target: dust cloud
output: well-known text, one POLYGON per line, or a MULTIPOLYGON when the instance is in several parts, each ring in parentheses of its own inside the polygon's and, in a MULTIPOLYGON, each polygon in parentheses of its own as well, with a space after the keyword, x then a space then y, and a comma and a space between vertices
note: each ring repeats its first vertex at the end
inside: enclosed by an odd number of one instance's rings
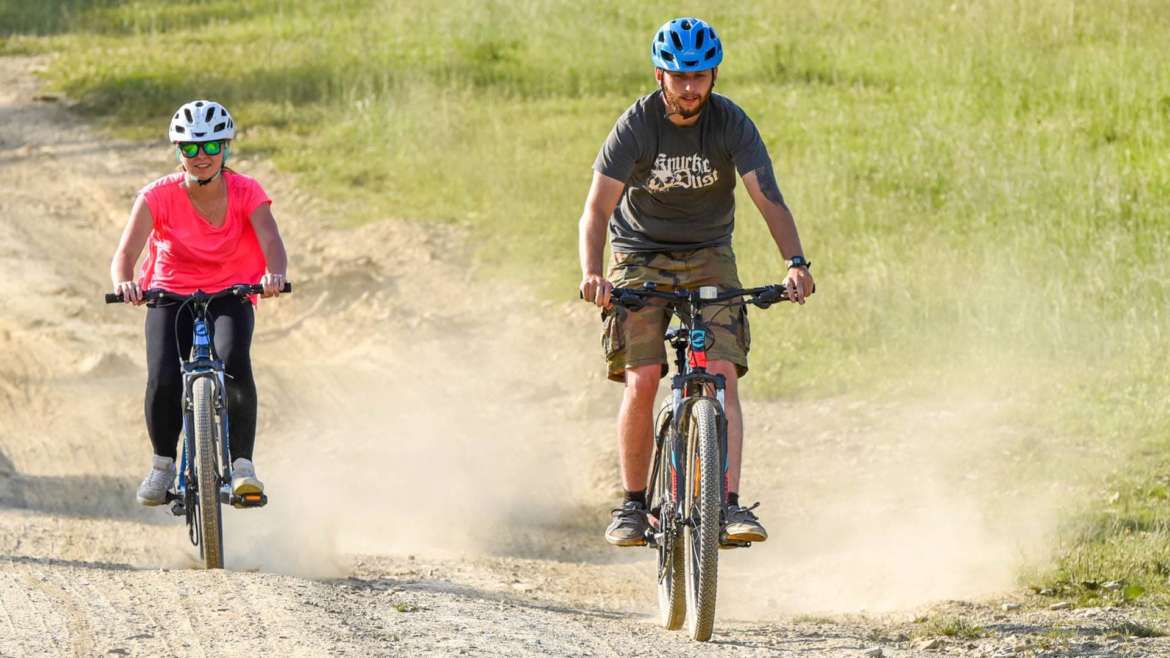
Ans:
POLYGON ((940 393, 927 400, 825 400, 805 403, 748 405, 748 448, 743 490, 747 501, 765 500, 759 511, 772 533, 767 543, 744 550, 721 553, 721 611, 740 619, 815 612, 884 612, 910 609, 937 601, 986 597, 1015 589, 1022 568, 1043 559, 1050 553, 1058 526, 1082 490, 1076 482, 1086 470, 1085 457, 1049 441, 1043 429, 1020 414, 1022 401, 983 392, 940 393), (769 445, 770 427, 798 428, 805 438, 769 445))
MULTIPOLYGON (((492 316, 482 303, 468 302, 444 316, 422 317, 420 309, 398 303, 388 285, 380 295, 357 296, 362 304, 324 310, 314 322, 278 336, 271 354, 320 355, 293 369, 276 358, 260 371, 274 398, 258 455, 274 501, 261 514, 228 512, 229 566, 309 576, 344 576, 347 555, 507 556, 573 562, 627 563, 633 558, 644 565, 646 594, 653 596, 653 554, 604 548, 601 532, 617 489, 616 451, 612 428, 621 387, 602 381, 595 342, 595 314, 576 307, 533 303, 510 305, 504 326, 472 319, 492 316), (341 351, 321 348, 322 344, 355 344, 341 351)), ((977 392, 942 390, 930 398, 834 399, 781 402, 748 401, 744 501, 763 501, 759 513, 771 532, 770 540, 751 549, 721 552, 720 614, 739 619, 768 619, 787 614, 903 610, 941 600, 989 596, 1015 588, 1021 566, 1044 556, 1069 499, 1073 457, 1059 454, 1021 410, 1027 402, 985 387, 977 392)))
MULTIPOLYGON (((523 319, 502 327, 466 320, 482 312, 470 303, 452 311, 458 318, 430 316, 427 304, 396 306, 388 289, 357 304, 324 311, 313 326, 275 338, 272 362, 258 367, 262 399, 272 399, 268 426, 261 428, 256 458, 272 502, 260 514, 228 512, 226 529, 230 566, 306 576, 344 576, 347 554, 538 555, 576 528, 583 500, 589 500, 590 470, 598 459, 582 436, 581 398, 556 356, 543 350, 556 326, 523 319), (286 367, 288 354, 320 354, 297 368, 286 367), (318 349, 320 343, 345 344, 343 324, 356 344, 344 349, 318 349)), ((314 285, 308 280, 301 287, 311 296, 314 285)), ((328 295, 346 294, 331 287, 328 295)))

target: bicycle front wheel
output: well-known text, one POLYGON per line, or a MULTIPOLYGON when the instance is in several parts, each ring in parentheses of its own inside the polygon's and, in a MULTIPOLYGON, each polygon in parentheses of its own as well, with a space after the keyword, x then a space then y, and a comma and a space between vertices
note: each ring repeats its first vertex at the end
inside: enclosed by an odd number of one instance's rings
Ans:
POLYGON ((220 485, 218 462, 218 445, 214 411, 215 391, 213 381, 208 377, 197 377, 193 383, 192 397, 193 425, 195 436, 195 463, 198 469, 198 496, 201 537, 200 546, 206 569, 218 569, 223 567, 223 556, 222 525, 219 495, 220 485))
POLYGON ((685 620, 684 550, 679 539, 678 527, 675 517, 676 501, 676 489, 673 485, 675 473, 670 460, 673 447, 670 428, 671 420, 669 412, 661 415, 656 434, 655 452, 652 464, 652 474, 647 494, 649 500, 657 515, 658 524, 657 563, 659 622, 665 629, 676 630, 681 628, 685 620))
POLYGON ((692 404, 686 426, 686 489, 683 495, 685 525, 683 534, 686 553, 686 590, 688 633, 693 640, 706 641, 712 635, 716 601, 719 541, 722 512, 722 464, 720 453, 716 404, 711 399, 699 399, 692 404))

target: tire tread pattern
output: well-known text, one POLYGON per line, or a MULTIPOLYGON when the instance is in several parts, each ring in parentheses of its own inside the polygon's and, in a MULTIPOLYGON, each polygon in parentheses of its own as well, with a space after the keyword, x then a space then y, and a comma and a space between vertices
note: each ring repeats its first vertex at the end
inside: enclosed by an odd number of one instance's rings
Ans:
POLYGON ((206 569, 223 569, 223 549, 221 512, 219 496, 218 455, 214 409, 214 385, 209 377, 197 377, 193 383, 193 409, 196 452, 196 463, 198 467, 199 504, 201 528, 201 548, 206 569))
POLYGON ((720 452, 716 405, 712 399, 699 399, 692 404, 688 419, 687 444, 687 493, 685 497, 687 517, 694 520, 697 505, 698 528, 691 525, 685 527, 687 609, 688 634, 695 641, 708 641, 713 631, 717 589, 719 537, 722 517, 722 467, 720 452))

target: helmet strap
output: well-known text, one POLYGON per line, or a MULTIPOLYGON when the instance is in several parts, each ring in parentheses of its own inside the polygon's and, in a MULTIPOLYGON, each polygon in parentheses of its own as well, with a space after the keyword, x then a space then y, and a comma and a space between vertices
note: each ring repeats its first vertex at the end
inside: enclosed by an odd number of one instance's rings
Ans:
POLYGON ((202 187, 211 183, 222 174, 222 167, 213 174, 207 178, 201 179, 192 174, 188 171, 185 170, 185 182, 188 187, 191 187, 194 183, 202 187))

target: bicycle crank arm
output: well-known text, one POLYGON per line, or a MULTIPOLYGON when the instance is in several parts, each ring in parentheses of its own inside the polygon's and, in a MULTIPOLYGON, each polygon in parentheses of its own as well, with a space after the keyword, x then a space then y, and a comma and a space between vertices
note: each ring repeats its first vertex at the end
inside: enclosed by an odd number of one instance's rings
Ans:
POLYGON ((167 490, 165 494, 165 503, 170 503, 170 511, 175 516, 184 516, 186 512, 182 496, 172 490, 167 490))

